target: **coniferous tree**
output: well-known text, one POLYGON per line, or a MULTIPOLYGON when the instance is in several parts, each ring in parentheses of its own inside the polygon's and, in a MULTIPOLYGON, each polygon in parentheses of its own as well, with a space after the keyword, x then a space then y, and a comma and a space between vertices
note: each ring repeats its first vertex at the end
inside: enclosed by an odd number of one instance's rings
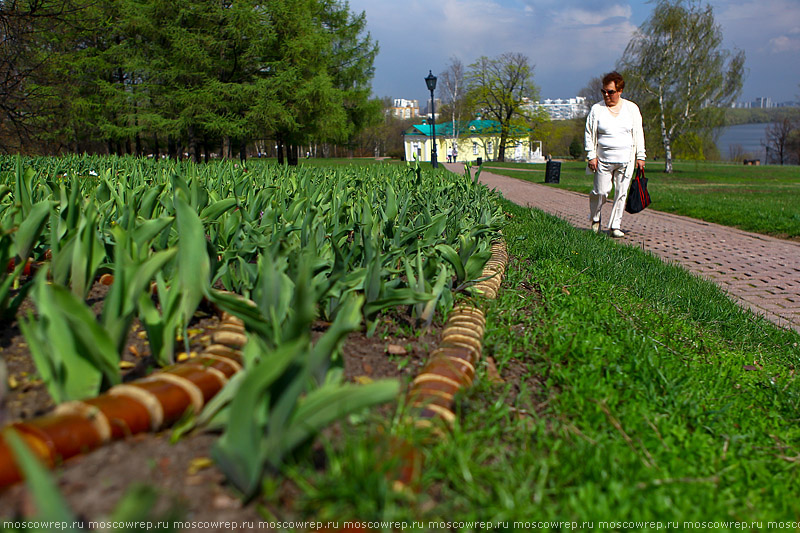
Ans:
POLYGON ((377 47, 365 31, 365 16, 352 14, 347 3, 334 0, 290 0, 221 2, 204 0, 99 0, 85 1, 32 0, 28 2, 0 3, 0 21, 7 37, 14 33, 19 53, 15 57, 9 47, 0 57, 0 133, 21 116, 28 120, 14 135, 29 134, 36 122, 49 124, 36 133, 54 149, 101 151, 120 153, 168 152, 173 158, 187 152, 197 161, 220 148, 224 156, 244 155, 250 140, 273 138, 295 164, 298 146, 313 139, 347 143, 379 116, 379 105, 370 100, 370 86, 377 47), (13 23, 23 14, 7 10, 7 5, 72 6, 62 12, 52 31, 21 32, 13 23), (15 93, 2 94, 2 76, 26 72, 15 93))
POLYGON ((53 125, 51 119, 58 111, 54 106, 53 92, 50 88, 48 69, 58 54, 58 40, 61 35, 70 31, 84 9, 78 0, 14 0, 0 2, 0 104, 0 149, 7 151, 19 150, 25 144, 32 147, 36 140, 53 125))

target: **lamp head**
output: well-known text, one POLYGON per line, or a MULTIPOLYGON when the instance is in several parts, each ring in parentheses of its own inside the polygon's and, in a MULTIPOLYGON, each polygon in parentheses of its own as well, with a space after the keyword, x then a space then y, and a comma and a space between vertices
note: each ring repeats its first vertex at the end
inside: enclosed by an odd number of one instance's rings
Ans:
POLYGON ((429 74, 425 79, 426 84, 429 91, 433 92, 435 90, 437 81, 437 77, 432 74, 432 71, 429 70, 429 74))

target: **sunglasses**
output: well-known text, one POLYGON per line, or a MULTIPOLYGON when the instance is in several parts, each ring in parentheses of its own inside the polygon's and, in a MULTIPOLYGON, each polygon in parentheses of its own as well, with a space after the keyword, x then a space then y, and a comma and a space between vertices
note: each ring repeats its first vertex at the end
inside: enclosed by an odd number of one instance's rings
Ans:
POLYGON ((618 92, 620 91, 612 90, 607 91, 603 89, 601 89, 601 93, 604 95, 607 95, 612 96, 618 92))

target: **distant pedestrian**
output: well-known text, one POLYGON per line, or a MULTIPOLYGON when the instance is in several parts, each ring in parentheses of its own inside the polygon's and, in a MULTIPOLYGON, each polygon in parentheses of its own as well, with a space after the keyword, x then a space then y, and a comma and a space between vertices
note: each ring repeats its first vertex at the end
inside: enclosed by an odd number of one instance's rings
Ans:
POLYGON ((593 105, 587 118, 585 130, 585 149, 587 153, 588 171, 594 173, 593 189, 590 194, 590 216, 592 232, 599 233, 601 222, 601 209, 613 187, 615 191, 611 216, 607 226, 612 237, 618 238, 625 236, 620 227, 629 188, 635 168, 644 169, 646 155, 641 112, 636 104, 620 97, 625 85, 623 77, 614 70, 603 77, 602 101, 593 105))

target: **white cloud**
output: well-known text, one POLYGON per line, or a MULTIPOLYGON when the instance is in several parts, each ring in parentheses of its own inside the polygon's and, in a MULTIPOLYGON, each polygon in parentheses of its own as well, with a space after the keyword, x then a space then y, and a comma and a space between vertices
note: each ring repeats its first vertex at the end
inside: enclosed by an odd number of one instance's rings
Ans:
POLYGON ((617 4, 608 6, 604 5, 599 9, 593 9, 571 8, 560 11, 554 13, 554 20, 557 25, 567 27, 596 26, 603 25, 607 23, 616 24, 623 21, 628 22, 632 14, 630 6, 617 4))
POLYGON ((526 38, 522 32, 521 20, 527 20, 527 16, 520 17, 519 11, 503 8, 498 2, 483 0, 446 0, 435 3, 442 8, 442 18, 434 25, 439 34, 438 40, 441 47, 449 50, 448 56, 453 55, 462 56, 462 60, 469 62, 482 55, 496 55, 503 47, 524 42, 526 38))
POLYGON ((786 35, 783 35, 769 40, 772 53, 796 52, 800 51, 800 38, 797 37, 793 38, 786 35))
MULTIPOLYGON (((613 68, 636 29, 651 14, 654 3, 643 0, 612 0, 602 3, 591 0, 405 0, 349 0, 352 11, 366 11, 369 31, 380 42, 381 52, 376 62, 375 94, 421 99, 425 93, 422 79, 430 68, 436 74, 446 68, 450 56, 456 56, 467 65, 482 55, 493 57, 506 52, 519 52, 527 55, 535 66, 535 81, 542 89, 542 97, 564 97, 578 91, 589 79, 613 68)), ((787 55, 800 52, 800 0, 708 0, 713 5, 716 21, 722 26, 725 39, 724 47, 745 49, 752 80, 770 79, 772 87, 779 88, 789 99, 795 93, 798 82, 796 73, 787 68, 787 55)))
POLYGON ((788 52, 792 53, 796 52, 800 52, 800 27, 795 27, 790 29, 787 33, 773 38, 769 42, 771 46, 770 51, 775 54, 780 54, 788 52))
POLYGON ((618 4, 608 4, 596 9, 571 8, 563 11, 551 11, 551 22, 543 29, 543 33, 538 41, 537 55, 540 75, 537 80, 545 97, 563 97, 575 95, 591 78, 611 70, 620 57, 637 27, 631 19, 631 10, 629 6, 618 4), (571 90, 565 94, 565 89, 559 88, 560 80, 570 80, 571 90))

